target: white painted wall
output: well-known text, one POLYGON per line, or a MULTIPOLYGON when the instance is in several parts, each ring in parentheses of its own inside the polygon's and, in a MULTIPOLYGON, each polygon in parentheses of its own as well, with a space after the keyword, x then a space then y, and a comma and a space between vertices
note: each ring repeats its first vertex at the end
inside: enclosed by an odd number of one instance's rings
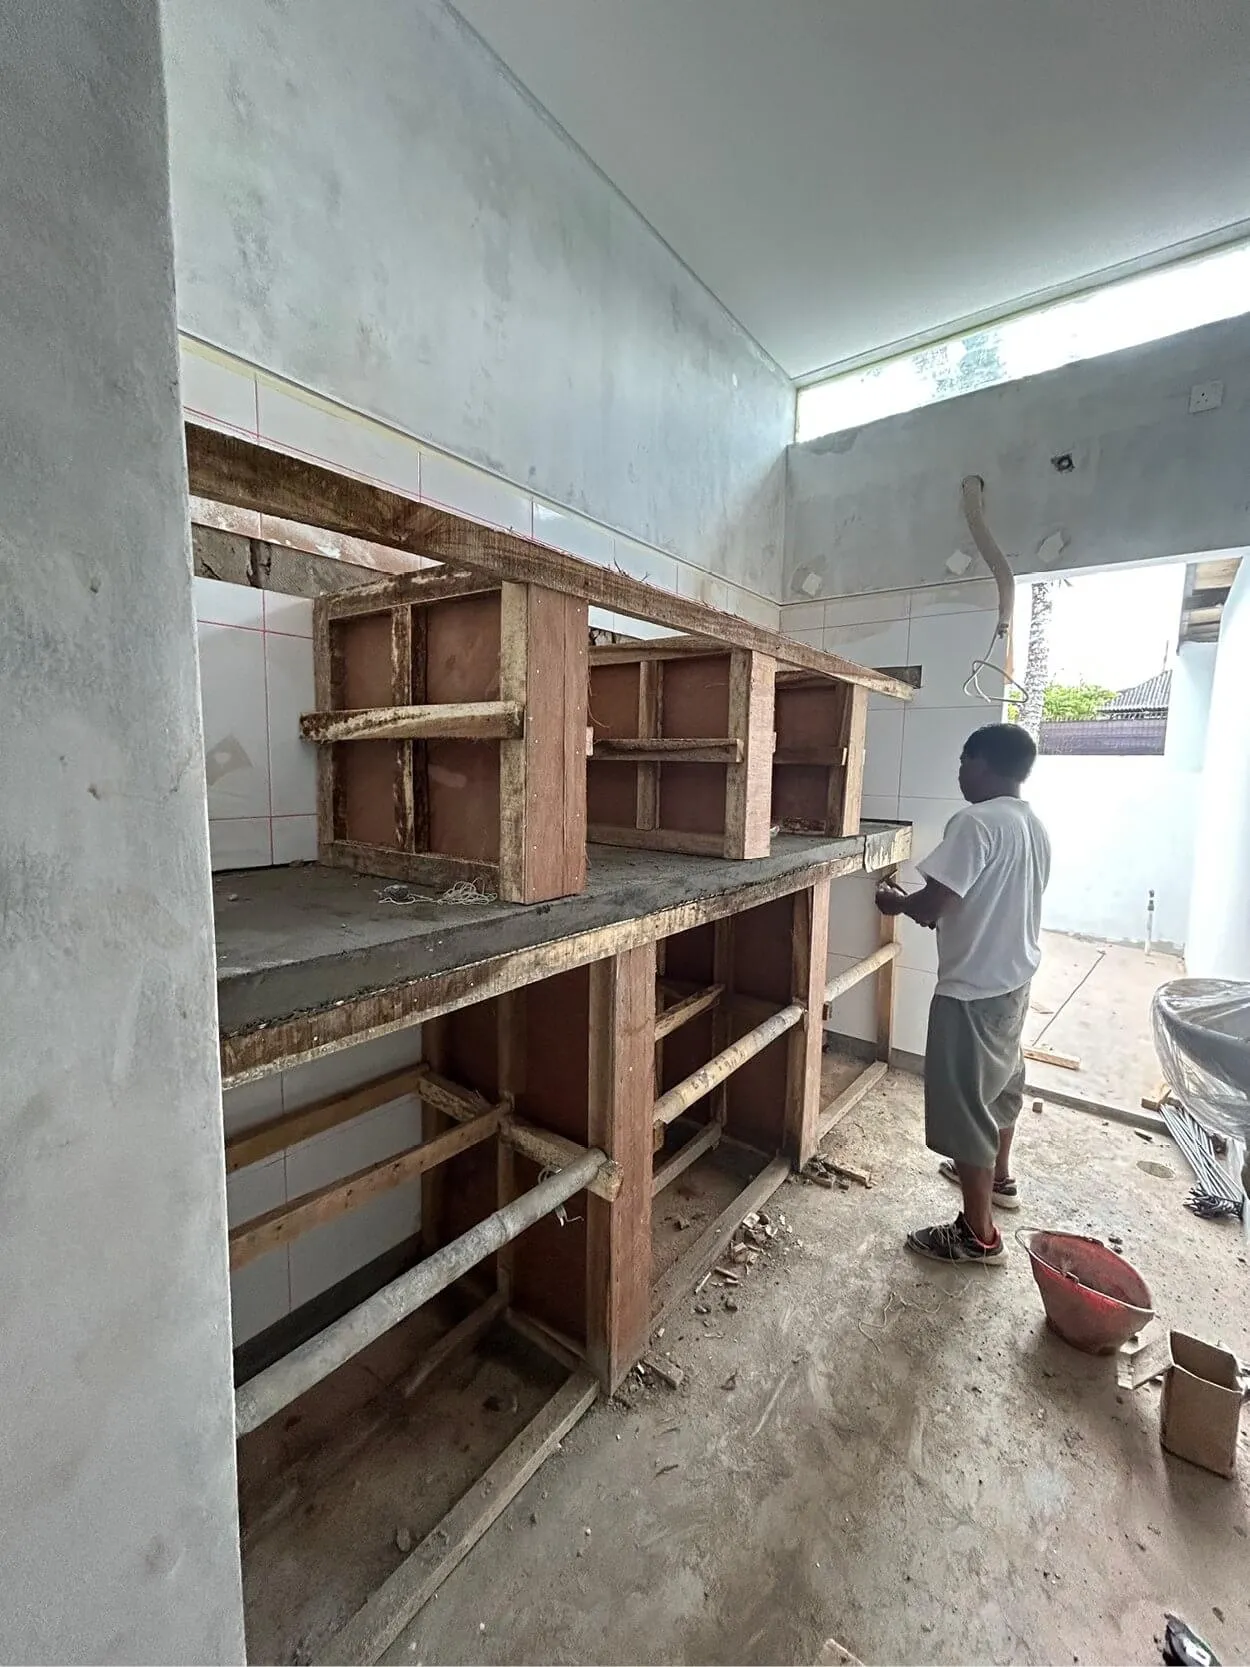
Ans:
POLYGON ((773 601, 781 583, 785 447, 794 430, 791 384, 442 0, 352 8, 332 0, 260 8, 250 0, 169 0, 165 8, 179 317, 183 331, 512 483, 773 601))
POLYGON ((1035 552, 1051 533, 1061 530, 1069 541, 1054 572, 1244 546, 1250 532, 1247 460, 1250 456, 1250 318, 1240 318, 955 399, 789 449, 784 600, 798 600, 803 575, 813 573, 829 596, 944 583, 945 563, 956 549, 973 550, 960 508, 960 482, 970 472, 984 476, 989 524, 1021 576, 1040 571, 1035 552), (1189 414, 1190 386, 1217 380, 1225 385, 1221 408, 1189 414), (1074 470, 1058 474, 1050 459, 1069 452, 1074 470))
POLYGON ((1250 664, 1250 562, 1243 561, 1224 607, 1210 703, 1205 765, 1202 780, 1187 958, 1188 970, 1195 976, 1250 980, 1250 780, 1250 704, 1246 697, 1246 669, 1250 664))
POLYGON ((176 348, 160 17, 157 0, 64 0, 5 8, 0 56, 0 682, 5 722, 0 824, 3 938, 0 966, 0 1459, 0 1650, 10 1662, 218 1662, 244 1659, 211 906, 176 348))

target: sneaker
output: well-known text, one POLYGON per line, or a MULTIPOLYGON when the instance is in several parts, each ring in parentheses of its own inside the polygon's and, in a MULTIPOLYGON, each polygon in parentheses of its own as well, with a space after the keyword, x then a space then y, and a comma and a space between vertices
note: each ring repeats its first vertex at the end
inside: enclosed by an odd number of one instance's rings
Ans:
POLYGON ((985 1244, 977 1238, 961 1213, 953 1223, 937 1225, 912 1232, 907 1237, 905 1246, 912 1251, 935 1260, 952 1263, 964 1262, 984 1264, 994 1264, 1005 1257, 1005 1247, 1001 1234, 996 1230, 993 1244, 985 1244))
MULTIPOLYGON (((995 1207, 1006 1210, 1018 1210, 1021 1206, 1018 1184, 1014 1178, 993 1181, 992 1202, 995 1207)), ((944 1178, 956 1185, 960 1185, 958 1173, 952 1160, 946 1159, 940 1163, 938 1172, 944 1178)))

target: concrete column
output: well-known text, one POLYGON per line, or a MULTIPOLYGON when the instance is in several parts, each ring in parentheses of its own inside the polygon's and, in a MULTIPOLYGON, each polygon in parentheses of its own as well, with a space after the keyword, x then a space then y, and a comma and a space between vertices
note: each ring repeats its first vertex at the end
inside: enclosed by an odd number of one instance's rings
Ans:
POLYGON ((1250 662, 1250 560, 1244 559, 1223 611, 1211 696, 1195 846, 1195 863, 1186 951, 1187 969, 1193 976, 1250 979, 1250 777, 1250 702, 1246 696, 1246 669, 1250 662))
POLYGON ((220 1662, 244 1657, 236 1507, 222 1140, 205 799, 179 407, 160 20, 157 0, 62 0, 6 6, 0 32, 0 753, 0 1474, 0 1637, 5 1660, 220 1662))
POLYGON ((1205 761, 1206 741, 1217 656, 1217 643, 1187 642, 1179 648, 1173 668, 1164 758, 1169 767, 1175 770, 1201 772, 1205 761))

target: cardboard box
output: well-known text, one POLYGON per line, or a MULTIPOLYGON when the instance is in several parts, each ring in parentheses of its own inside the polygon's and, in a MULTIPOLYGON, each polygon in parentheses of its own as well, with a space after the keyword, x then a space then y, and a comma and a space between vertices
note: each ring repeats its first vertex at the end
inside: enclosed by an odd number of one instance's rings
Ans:
POLYGON ((1175 1330, 1170 1332, 1170 1344, 1173 1363, 1165 1377, 1161 1405, 1161 1441, 1164 1448, 1175 1455, 1227 1478, 1235 1475, 1242 1393, 1237 1361, 1230 1353, 1175 1330))

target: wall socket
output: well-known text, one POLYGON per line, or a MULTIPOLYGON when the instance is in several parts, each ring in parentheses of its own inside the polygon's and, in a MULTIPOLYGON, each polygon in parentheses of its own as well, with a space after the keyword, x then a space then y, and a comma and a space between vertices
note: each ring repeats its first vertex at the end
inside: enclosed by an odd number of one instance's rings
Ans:
POLYGON ((1191 386, 1188 412, 1193 413, 1219 408, 1223 403, 1224 383, 1217 380, 1191 386))

